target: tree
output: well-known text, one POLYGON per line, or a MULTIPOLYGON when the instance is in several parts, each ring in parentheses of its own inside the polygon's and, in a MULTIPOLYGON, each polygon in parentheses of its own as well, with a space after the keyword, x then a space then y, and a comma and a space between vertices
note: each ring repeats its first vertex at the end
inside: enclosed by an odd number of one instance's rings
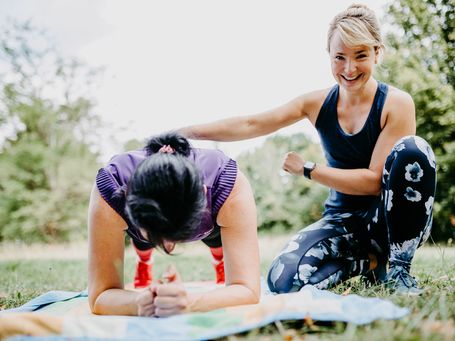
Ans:
POLYGON ((99 125, 97 116, 92 113, 94 102, 88 94, 98 71, 89 68, 73 59, 64 59, 50 43, 46 33, 35 28, 29 23, 22 24, 12 23, 2 32, 0 44, 0 94, 1 98, 0 117, 1 146, 0 167, 0 240, 45 241, 65 240, 75 236, 83 236, 85 232, 88 196, 98 167, 97 154, 91 150, 90 141, 94 136, 94 127, 99 125))
POLYGON ((387 36, 387 48, 384 61, 378 69, 378 78, 410 93, 414 100, 416 106, 417 122, 417 134, 426 139, 432 146, 436 155, 438 166, 438 180, 434 211, 433 237, 438 240, 446 240, 455 236, 454 222, 455 218, 455 68, 455 4, 453 0, 401 0, 392 2, 388 9, 388 19, 393 29, 387 36))
POLYGON ((324 162, 320 145, 310 141, 303 133, 290 136, 277 135, 267 138, 262 145, 251 152, 241 154, 237 159, 240 168, 249 179, 254 192, 258 213, 258 224, 260 229, 265 230, 275 229, 296 231, 320 218, 324 201, 327 196, 328 189, 321 185, 309 181, 303 177, 292 176, 281 170, 282 161, 285 154, 290 151, 296 151, 305 158, 319 162, 324 162))

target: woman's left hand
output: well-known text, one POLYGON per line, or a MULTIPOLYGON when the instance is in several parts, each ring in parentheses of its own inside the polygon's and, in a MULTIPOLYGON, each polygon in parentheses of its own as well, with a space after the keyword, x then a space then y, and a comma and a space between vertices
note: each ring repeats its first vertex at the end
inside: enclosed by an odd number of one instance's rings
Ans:
POLYGON ((154 316, 160 317, 164 317, 188 312, 189 302, 187 292, 184 286, 179 273, 176 271, 175 267, 170 265, 163 276, 165 281, 164 283, 156 285, 152 289, 155 295, 154 304, 155 307, 154 316))
POLYGON ((303 175, 303 169, 304 161, 297 153, 293 152, 288 152, 285 156, 282 167, 285 171, 290 173, 294 175, 303 175))

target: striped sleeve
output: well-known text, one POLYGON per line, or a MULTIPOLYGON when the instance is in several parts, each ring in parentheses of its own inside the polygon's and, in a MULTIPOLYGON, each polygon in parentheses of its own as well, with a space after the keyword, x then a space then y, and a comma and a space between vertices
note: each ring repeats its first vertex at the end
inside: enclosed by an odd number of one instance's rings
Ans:
POLYGON ((125 207, 125 198, 122 192, 120 187, 115 180, 110 172, 105 168, 101 168, 98 172, 96 179, 96 183, 99 193, 112 209, 113 208, 124 220, 128 221, 124 211, 125 207))
POLYGON ((217 181, 216 185, 212 191, 212 215, 215 219, 220 209, 230 194, 232 190, 236 180, 238 169, 237 164, 235 160, 229 159, 225 167, 220 174, 217 181))

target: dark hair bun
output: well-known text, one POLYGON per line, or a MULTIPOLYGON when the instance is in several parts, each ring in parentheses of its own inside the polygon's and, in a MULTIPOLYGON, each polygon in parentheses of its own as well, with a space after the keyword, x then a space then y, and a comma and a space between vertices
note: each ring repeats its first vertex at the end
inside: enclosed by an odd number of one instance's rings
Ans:
POLYGON ((152 136, 148 141, 144 149, 145 149, 147 155, 151 155, 157 153, 163 146, 168 145, 174 149, 177 154, 185 156, 189 156, 190 152, 191 146, 189 142, 186 138, 179 134, 171 131, 172 132, 167 132, 156 136, 152 136))

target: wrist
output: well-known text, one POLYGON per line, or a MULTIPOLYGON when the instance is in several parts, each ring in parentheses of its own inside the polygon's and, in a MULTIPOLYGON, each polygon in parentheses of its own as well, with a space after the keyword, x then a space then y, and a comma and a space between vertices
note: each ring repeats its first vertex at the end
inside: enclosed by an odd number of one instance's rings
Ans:
POLYGON ((311 175, 312 171, 316 168, 316 163, 315 163, 311 161, 305 161, 303 167, 303 174, 307 179, 311 179, 311 175))
POLYGON ((187 293, 187 304, 185 310, 186 313, 197 312, 204 311, 201 308, 202 294, 200 293, 196 293, 192 292, 194 293, 187 293))

